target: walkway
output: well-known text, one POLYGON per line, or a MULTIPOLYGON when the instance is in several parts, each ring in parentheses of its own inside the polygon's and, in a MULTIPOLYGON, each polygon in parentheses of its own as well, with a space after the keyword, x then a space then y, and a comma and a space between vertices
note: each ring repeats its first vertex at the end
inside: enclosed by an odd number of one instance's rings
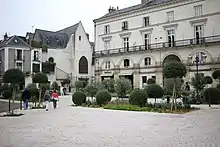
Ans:
POLYGON ((113 111, 98 109, 83 108, 70 106, 71 102, 71 98, 67 96, 61 98, 58 109, 56 110, 51 109, 47 112, 43 110, 30 110, 24 111, 25 115, 17 118, 0 118, 0 139, 1 147, 201 147, 220 147, 220 109, 206 109, 194 112, 184 115, 179 115, 161 114, 141 112, 133 112, 113 111), (204 142, 206 145, 202 146, 204 142))

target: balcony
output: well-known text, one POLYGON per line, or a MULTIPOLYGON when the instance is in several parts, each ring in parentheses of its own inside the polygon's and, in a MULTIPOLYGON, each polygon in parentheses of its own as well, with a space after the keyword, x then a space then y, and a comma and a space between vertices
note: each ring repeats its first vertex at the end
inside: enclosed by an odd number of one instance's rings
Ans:
POLYGON ((128 48, 120 48, 112 49, 108 50, 96 51, 94 55, 96 57, 107 56, 117 54, 129 53, 134 52, 149 51, 151 52, 155 50, 158 51, 158 50, 162 50, 170 48, 175 48, 175 49, 187 47, 208 46, 206 45, 209 45, 220 44, 220 35, 216 36, 212 36, 195 39, 195 38, 192 39, 180 40, 172 42, 166 42, 160 43, 150 44, 146 46, 146 45, 133 46, 128 48))

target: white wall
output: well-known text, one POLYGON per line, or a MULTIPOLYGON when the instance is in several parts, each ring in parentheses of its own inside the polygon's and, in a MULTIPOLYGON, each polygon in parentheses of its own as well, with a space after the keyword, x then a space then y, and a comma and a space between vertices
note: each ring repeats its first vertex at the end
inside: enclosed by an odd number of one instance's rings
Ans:
POLYGON ((196 0, 193 0, 197 3, 193 3, 185 1, 181 3, 168 6, 164 6, 162 7, 140 12, 141 13, 136 13, 128 15, 121 17, 117 17, 104 21, 97 22, 96 26, 96 44, 95 51, 104 50, 104 43, 103 38, 112 36, 110 46, 111 49, 116 48, 120 48, 124 45, 122 39, 119 34, 127 32, 131 33, 129 40, 130 46, 135 45, 144 45, 142 34, 140 32, 140 30, 152 28, 151 43, 160 42, 167 42, 167 36, 163 26, 174 24, 178 24, 175 33, 175 40, 190 39, 194 37, 194 31, 190 21, 197 20, 205 18, 209 18, 208 19, 205 25, 204 32, 204 36, 220 35, 220 28, 218 24, 220 24, 220 9, 219 11, 220 1, 218 0, 208 0, 196 2, 196 0), (193 7, 202 4, 203 6, 203 16, 199 17, 194 17, 194 9, 193 7), (168 23, 166 13, 169 11, 174 11, 174 23, 168 23), (150 25, 152 26, 147 27, 143 27, 143 17, 148 16, 150 17, 150 25), (125 31, 121 31, 122 23, 124 21, 128 21, 129 30, 125 31), (104 35, 104 25, 110 25, 110 34, 104 35), (159 38, 161 37, 163 38, 156 41, 155 38, 159 38))
POLYGON ((81 22, 80 22, 77 30, 75 34, 75 53, 74 58, 75 56, 74 62, 75 64, 72 76, 75 77, 87 76, 91 77, 93 75, 92 68, 92 52, 93 54, 92 48, 90 44, 89 39, 88 39, 85 31, 83 27, 81 22), (88 74, 79 74, 79 61, 81 57, 82 57, 85 56, 87 58, 88 62, 88 74), (81 41, 79 40, 79 36, 81 36, 81 41))

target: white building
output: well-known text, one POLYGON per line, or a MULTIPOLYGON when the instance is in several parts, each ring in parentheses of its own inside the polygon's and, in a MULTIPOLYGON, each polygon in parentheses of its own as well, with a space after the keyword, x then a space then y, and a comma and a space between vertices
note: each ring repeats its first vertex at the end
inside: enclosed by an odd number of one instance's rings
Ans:
POLYGON ((199 66, 199 71, 210 76, 215 69, 220 67, 220 50, 219 52, 220 44, 220 1, 218 0, 142 0, 140 4, 130 7, 122 9, 109 8, 109 12, 105 15, 99 18, 94 20, 95 26, 95 53, 96 61, 95 76, 100 80, 106 78, 117 78, 121 76, 124 76, 130 79, 135 87, 142 88, 149 78, 156 78, 157 84, 163 84, 162 68, 162 64, 168 60, 175 60, 182 61, 186 66, 188 71, 187 73, 186 80, 190 80, 192 76, 194 76, 196 68, 194 64, 195 57, 198 56, 203 66, 199 66))
MULTIPOLYGON (((46 46, 46 49, 39 48, 35 48, 31 50, 32 61, 31 64, 32 69, 31 73, 36 73, 38 70, 33 72, 34 66, 43 72, 47 73, 49 80, 51 83, 55 81, 61 82, 65 79, 70 79, 73 83, 77 80, 90 80, 94 75, 92 63, 93 58, 92 56, 94 48, 94 43, 89 41, 89 35, 85 31, 81 22, 64 29, 55 32, 44 30, 36 29, 34 34, 27 34, 27 39, 31 42, 36 42, 41 44, 41 46, 46 46), (47 63, 55 63, 53 67, 49 71, 45 68, 47 63), (40 64, 38 67, 38 62, 40 64)), ((32 82, 32 77, 29 77, 29 79, 26 79, 26 85, 32 82)))

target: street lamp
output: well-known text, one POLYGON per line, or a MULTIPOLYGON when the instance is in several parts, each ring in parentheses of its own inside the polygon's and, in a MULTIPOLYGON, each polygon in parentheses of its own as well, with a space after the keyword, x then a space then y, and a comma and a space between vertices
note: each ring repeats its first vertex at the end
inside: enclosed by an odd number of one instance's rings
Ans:
MULTIPOLYGON (((193 62, 194 64, 195 62, 196 68, 196 79, 197 89, 196 87, 197 100, 201 99, 199 97, 199 87, 198 89, 199 81, 199 65, 203 65, 204 64, 207 57, 205 54, 199 53, 197 54, 196 55, 196 56, 193 62)), ((189 59, 192 59, 192 56, 189 56, 189 59)))

